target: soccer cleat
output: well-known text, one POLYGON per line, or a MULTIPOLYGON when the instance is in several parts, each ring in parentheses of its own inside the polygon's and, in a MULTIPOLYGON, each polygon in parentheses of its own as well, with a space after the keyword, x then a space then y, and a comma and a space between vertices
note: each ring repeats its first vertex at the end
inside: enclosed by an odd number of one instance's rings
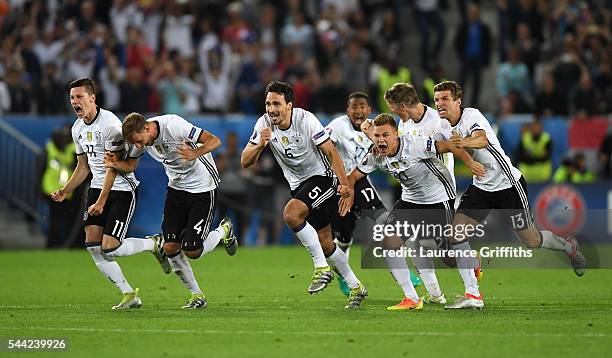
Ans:
POLYGON ((405 310, 422 310, 423 308, 423 299, 419 298, 418 302, 416 302, 408 298, 404 298, 401 302, 393 306, 386 307, 388 308, 386 309, 390 311, 405 310))
POLYGON ((192 296, 188 301, 188 302, 180 308, 184 309, 195 309, 206 308, 207 306, 207 302, 203 293, 199 293, 201 294, 192 294, 192 296))
POLYGON ((329 283, 333 280, 333 273, 330 267, 328 266, 324 267, 316 268, 311 280, 311 284, 308 288, 308 292, 311 294, 317 293, 321 291, 326 288, 329 283))
POLYGON ((344 279, 340 276, 339 275, 338 280, 339 287, 341 291, 345 296, 349 297, 350 293, 350 288, 344 279))
POLYGON ((478 263, 475 269, 474 270, 475 276, 478 282, 480 282, 481 281, 484 274, 482 267, 480 255, 478 254, 476 258, 478 262, 478 263))
POLYGON ((345 307, 345 309, 356 309, 360 307, 361 303, 365 298, 368 294, 367 290, 363 284, 359 283, 359 286, 355 288, 351 288, 349 296, 348 303, 345 307))
POLYGON ((224 229, 225 234, 222 240, 224 246, 227 253, 231 256, 235 255, 238 247, 238 243, 237 239, 234 234, 233 229, 233 225, 231 219, 227 216, 225 216, 220 223, 220 227, 224 229))
POLYGON ((170 274, 171 270, 171 267, 167 257, 163 249, 163 245, 164 241, 163 234, 157 234, 153 235, 144 237, 147 239, 152 239, 154 242, 154 247, 152 251, 151 251, 154 256, 160 265, 162 269, 165 274, 170 274))
POLYGON ((415 288, 423 284, 423 283, 420 277, 412 271, 410 271, 410 279, 412 283, 415 288))
POLYGON ((125 293, 124 292, 122 301, 118 304, 114 306, 112 306, 112 310, 118 310, 134 308, 139 308, 142 306, 142 302, 139 296, 138 297, 139 289, 140 288, 136 288, 134 292, 130 293, 125 293))
POLYGON ((578 242, 575 238, 571 237, 565 240, 572 246, 572 250, 570 252, 566 252, 566 254, 570 260, 573 269, 576 275, 580 277, 584 275, 586 268, 586 259, 580 250, 578 242))
POLYGON ((483 299, 482 294, 478 297, 465 292, 464 296, 457 296, 456 300, 453 304, 449 304, 444 307, 446 309, 466 309, 470 308, 475 309, 484 309, 484 303, 483 299))
POLYGON ((446 304, 447 301, 445 296, 443 293, 439 296, 433 296, 429 294, 427 294, 422 298, 423 302, 423 303, 430 304, 446 304))

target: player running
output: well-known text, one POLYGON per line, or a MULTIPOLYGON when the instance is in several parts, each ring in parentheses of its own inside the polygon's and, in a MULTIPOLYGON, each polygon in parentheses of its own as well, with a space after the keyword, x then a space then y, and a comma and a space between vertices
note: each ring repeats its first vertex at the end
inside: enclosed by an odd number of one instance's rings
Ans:
POLYGON ((91 172, 92 177, 87 195, 87 207, 84 214, 85 244, 97 267, 123 294, 123 300, 111 309, 139 308, 143 303, 138 295, 139 288, 133 289, 128 282, 115 258, 117 256, 129 256, 145 251, 151 251, 161 264, 164 272, 169 272, 168 262, 161 252, 161 242, 156 238, 137 239, 125 237, 135 209, 138 182, 133 174, 119 174, 115 171, 106 169, 103 162, 105 150, 121 155, 126 149, 121 132, 121 122, 113 113, 97 106, 94 82, 88 78, 81 78, 70 83, 70 103, 77 117, 72 129, 72 136, 76 147, 77 165, 71 177, 64 187, 51 194, 53 200, 61 202, 79 186, 91 172))
MULTIPOLYGON (((450 123, 451 129, 443 134, 458 148, 464 148, 471 151, 474 159, 484 165, 487 171, 485 176, 474 176, 473 182, 462 197, 452 225, 474 225, 484 220, 491 209, 506 209, 507 215, 518 238, 527 248, 544 248, 566 252, 576 275, 583 276, 586 266, 586 259, 580 251, 576 238, 562 238, 549 231, 539 231, 534 224, 528 201, 526 182, 519 170, 514 167, 502 148, 489 123, 477 108, 462 108, 462 88, 454 81, 445 81, 434 86, 434 99, 439 115, 450 123)), ((464 296, 459 297, 455 303, 445 306, 450 309, 473 308, 484 308, 484 302, 473 271, 468 269, 473 263, 468 262, 462 263, 458 256, 457 261, 466 290, 464 296)), ((466 250, 467 241, 453 240, 455 249, 466 250)))
MULTIPOLYGON (((195 278, 192 268, 185 256, 195 259, 213 250, 221 240, 229 255, 235 255, 237 248, 237 240, 233 233, 232 222, 226 217, 215 230, 210 231, 216 204, 216 190, 220 180, 211 152, 220 146, 221 142, 218 137, 193 125, 178 115, 170 114, 158 116, 146 120, 141 114, 131 113, 124 120, 122 127, 124 139, 134 146, 129 154, 131 158, 140 158, 146 151, 157 161, 162 163, 169 180, 167 190, 162 225, 164 242, 163 248, 172 269, 192 295, 182 309, 198 309, 207 307, 206 298, 195 278)), ((105 162, 107 166, 123 172, 132 172, 136 169, 138 160, 122 161, 112 155, 107 155, 105 162)))
POLYGON ((293 231, 312 256, 315 270, 308 292, 312 294, 322 291, 333 278, 332 266, 346 282, 350 289, 347 309, 358 308, 367 295, 367 289, 357 278, 349 265, 347 256, 333 241, 330 226, 330 217, 338 208, 336 192, 346 197, 351 197, 355 194, 348 185, 341 158, 331 142, 328 134, 319 121, 312 113, 299 108, 293 108, 294 93, 290 85, 283 82, 271 81, 266 88, 266 113, 257 120, 253 134, 242 153, 241 164, 245 168, 254 164, 265 147, 269 144, 290 186, 292 197, 284 208, 283 216, 285 222, 293 231))
MULTIPOLYGON (((447 167, 437 158, 437 154, 452 151, 462 159, 475 174, 484 175, 484 167, 473 160, 465 151, 455 149, 450 142, 434 140, 430 138, 406 135, 397 136, 397 124, 391 114, 380 114, 374 119, 372 131, 378 156, 370 152, 359 165, 349 175, 349 184, 361 179, 378 168, 392 174, 402 184, 402 198, 397 201, 387 219, 386 224, 391 225, 401 222, 417 225, 424 223, 442 228, 450 224, 454 211, 454 202, 456 191, 447 167)), ((424 300, 419 297, 410 280, 409 271, 405 257, 386 256, 385 259, 393 276, 404 292, 405 297, 399 304, 386 308, 390 310, 422 310, 424 300)), ((445 303, 446 299, 440 288, 435 272, 432 257, 417 255, 412 257, 414 264, 424 281, 428 294, 425 298, 430 303, 445 303)), ((381 244, 385 250, 397 250, 405 243, 419 254, 422 246, 425 250, 437 246, 424 243, 442 240, 432 232, 413 237, 386 236, 381 244)))

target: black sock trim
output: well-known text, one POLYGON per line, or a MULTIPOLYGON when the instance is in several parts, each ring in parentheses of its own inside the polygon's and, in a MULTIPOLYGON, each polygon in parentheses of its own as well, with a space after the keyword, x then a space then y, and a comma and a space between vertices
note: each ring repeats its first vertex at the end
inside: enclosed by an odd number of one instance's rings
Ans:
POLYGON ((118 246, 114 248, 106 249, 102 249, 102 251, 106 254, 110 253, 118 249, 121 245, 118 246))
POLYGON ((334 254, 337 249, 339 249, 335 242, 334 243, 334 248, 329 255, 328 255, 324 253, 324 255, 326 259, 330 257, 334 254))
POLYGON ((101 246, 102 244, 102 242, 85 242, 85 246, 86 248, 91 247, 101 246))
POLYGON ((167 258, 173 258, 179 255, 180 255, 181 251, 182 250, 178 250, 177 252, 169 254, 166 254, 167 258))
POLYGON ((298 233, 299 232, 306 226, 307 222, 305 220, 304 222, 297 226, 298 227, 292 228, 291 228, 294 233, 298 233))
POLYGON ((542 248, 543 242, 543 235, 541 231, 538 231, 538 233, 540 237, 540 241, 538 246, 536 247, 539 248, 537 249, 542 248))

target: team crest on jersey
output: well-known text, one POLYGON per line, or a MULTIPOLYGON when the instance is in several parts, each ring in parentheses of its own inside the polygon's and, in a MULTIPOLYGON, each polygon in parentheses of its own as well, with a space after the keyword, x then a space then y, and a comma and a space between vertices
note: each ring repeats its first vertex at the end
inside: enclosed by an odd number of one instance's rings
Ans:
POLYGON ((535 200, 536 213, 536 220, 543 228, 562 236, 572 235, 582 228, 585 218, 585 203, 581 194, 571 186, 567 185, 552 185, 543 189, 535 200))
POLYGON ((281 139, 281 143, 284 145, 282 146, 287 146, 289 143, 289 138, 286 136, 282 136, 281 139))
POLYGON ((295 133, 291 135, 291 139, 292 139, 294 143, 299 145, 302 141, 302 138, 300 134, 299 133, 295 133))
POLYGON ((159 154, 163 154, 163 151, 161 146, 159 145, 155 145, 155 148, 159 154))
POLYGON ((97 143, 101 143, 102 142, 101 135, 101 131, 94 131, 94 136, 95 140, 97 143))

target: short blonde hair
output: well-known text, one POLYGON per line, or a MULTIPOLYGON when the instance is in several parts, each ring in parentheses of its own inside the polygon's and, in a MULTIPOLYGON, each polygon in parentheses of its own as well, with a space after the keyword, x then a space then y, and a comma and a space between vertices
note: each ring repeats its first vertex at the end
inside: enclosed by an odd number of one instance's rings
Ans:
POLYGON ((412 84, 404 83, 395 83, 392 87, 387 90, 384 95, 384 99, 388 102, 394 104, 400 104, 405 103, 408 107, 412 107, 420 103, 417 92, 415 88, 412 84))
POLYGON ((397 129, 397 124, 394 117, 392 115, 385 113, 381 113, 375 117, 373 121, 373 125, 376 126, 390 125, 394 128, 397 129))
POLYGON ((133 112, 126 116, 123 122, 122 127, 122 133, 125 140, 130 141, 132 134, 143 131, 146 123, 144 116, 138 113, 133 112))

